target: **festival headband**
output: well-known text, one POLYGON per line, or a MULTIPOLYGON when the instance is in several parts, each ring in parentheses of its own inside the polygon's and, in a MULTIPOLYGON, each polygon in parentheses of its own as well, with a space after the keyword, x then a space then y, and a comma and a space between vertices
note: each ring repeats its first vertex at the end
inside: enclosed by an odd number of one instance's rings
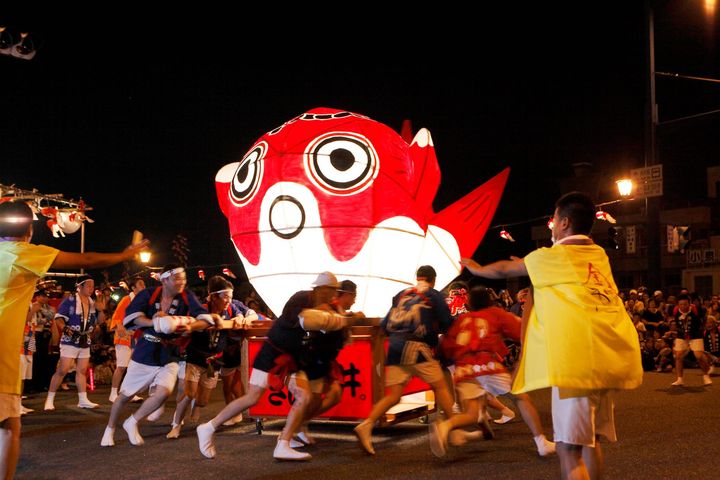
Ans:
POLYGON ((80 281, 75 284, 76 287, 78 287, 82 285, 86 282, 90 280, 94 280, 90 277, 85 277, 87 278, 84 278, 80 281))
POLYGON ((225 292, 229 292, 232 296, 233 289, 229 288, 221 290, 220 290, 208 293, 210 294, 208 295, 219 294, 225 292))
POLYGON ((15 223, 13 224, 22 223, 31 223, 33 218, 29 217, 5 216, 7 217, 0 217, 0 221, 4 222, 5 223, 15 223))
POLYGON ((179 267, 164 272, 160 274, 160 279, 163 280, 171 276, 176 274, 185 272, 185 268, 179 267))

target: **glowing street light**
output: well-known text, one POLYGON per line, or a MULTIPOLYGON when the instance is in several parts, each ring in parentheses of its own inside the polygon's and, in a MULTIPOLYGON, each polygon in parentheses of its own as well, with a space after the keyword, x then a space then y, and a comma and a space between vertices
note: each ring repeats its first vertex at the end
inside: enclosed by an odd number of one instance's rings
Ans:
POLYGON ((716 4, 717 4, 716 0, 705 0, 704 3, 704 7, 706 15, 707 20, 713 19, 715 14, 716 8, 716 4))
POLYGON ((628 179, 621 179, 616 181, 617 188, 621 197, 629 197, 632 193, 634 186, 632 180, 628 179))

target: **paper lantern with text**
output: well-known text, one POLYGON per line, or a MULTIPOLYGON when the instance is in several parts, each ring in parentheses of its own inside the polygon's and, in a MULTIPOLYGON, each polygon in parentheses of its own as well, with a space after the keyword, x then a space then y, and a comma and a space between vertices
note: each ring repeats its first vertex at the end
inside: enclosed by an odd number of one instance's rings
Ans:
MULTIPOLYGON (((394 293, 415 283, 415 273, 419 265, 432 265, 438 273, 436 288, 441 289, 459 274, 461 256, 472 256, 486 231, 499 202, 509 173, 506 169, 464 197, 437 213, 433 211, 432 203, 440 183, 440 172, 431 135, 425 128, 419 131, 410 144, 389 127, 360 114, 327 108, 316 108, 296 117, 262 136, 240 161, 225 166, 216 174, 216 189, 220 207, 228 219, 231 239, 243 263, 250 282, 272 310, 278 315, 292 293, 309 288, 319 272, 331 270, 340 280, 351 279, 359 286, 355 308, 370 316, 385 316, 394 293)), ((455 159, 466 163, 471 159, 455 159)))

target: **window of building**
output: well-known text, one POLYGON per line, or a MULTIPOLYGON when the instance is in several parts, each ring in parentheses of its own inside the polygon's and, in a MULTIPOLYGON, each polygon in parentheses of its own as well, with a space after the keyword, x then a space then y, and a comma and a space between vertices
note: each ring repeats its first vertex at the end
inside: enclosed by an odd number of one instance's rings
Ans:
POLYGON ((698 275, 694 277, 694 291, 705 298, 708 298, 712 296, 713 292, 713 279, 712 275, 698 275))

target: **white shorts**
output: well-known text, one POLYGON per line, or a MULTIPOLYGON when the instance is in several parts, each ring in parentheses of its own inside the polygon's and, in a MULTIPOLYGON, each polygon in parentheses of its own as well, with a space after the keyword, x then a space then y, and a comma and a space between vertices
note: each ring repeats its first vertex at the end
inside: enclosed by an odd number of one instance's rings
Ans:
POLYGON ((482 396, 486 393, 479 382, 477 378, 471 378, 458 381, 455 385, 455 389, 460 400, 464 401, 478 398, 482 396))
POLYGON ((673 344, 673 350, 677 352, 683 352, 687 353, 689 349, 695 352, 701 352, 705 350, 705 343, 702 338, 694 338, 688 342, 688 341, 682 338, 676 338, 673 344))
POLYGON ((33 354, 28 355, 20 354, 20 372, 22 380, 32 380, 33 360, 33 354))
POLYGON ((596 435, 602 435, 612 442, 617 441, 614 420, 614 405, 611 389, 590 390, 562 389, 556 387, 552 387, 552 401, 553 435, 554 441, 574 445, 595 447, 596 435))
POLYGON ((207 369, 190 363, 186 363, 185 370, 185 381, 188 381, 198 383, 208 390, 213 389, 217 386, 219 376, 219 372, 215 372, 214 376, 210 377, 207 376, 207 369))
POLYGON ((183 380, 184 380, 185 376, 186 364, 186 360, 182 360, 178 362, 178 376, 177 374, 178 379, 183 380))
POLYGON ((2 422, 9 418, 21 417, 21 394, 0 393, 0 422, 2 422))
POLYGON ((312 380, 308 380, 306 373, 303 371, 299 371, 294 373, 289 377, 288 384, 288 390, 294 394, 295 390, 301 387, 298 387, 298 382, 299 380, 302 384, 303 380, 312 393, 320 394, 324 391, 325 377, 321 378, 312 380))
POLYGON ((487 375, 483 375, 476 377, 478 381, 484 390, 495 396, 502 395, 509 393, 511 389, 512 379, 510 374, 506 372, 487 375))
POLYGON ((178 374, 178 364, 174 362, 161 367, 159 366, 149 366, 131 360, 129 364, 127 372, 120 388, 120 394, 130 398, 149 387, 151 392, 155 387, 159 386, 167 388, 171 393, 174 388, 178 374))
POLYGON ((90 348, 81 348, 74 346, 70 345, 60 344, 60 358, 66 358, 79 359, 90 358, 90 348))
POLYGON ((679 352, 686 352, 691 349, 694 352, 704 352, 704 343, 703 339, 693 339, 689 340, 689 342, 684 339, 676 338, 673 345, 673 350, 679 352))
POLYGON ((248 384, 256 386, 260 388, 266 389, 269 387, 268 380, 268 372, 254 368, 248 381, 248 384))
POLYGON ((115 347, 116 363, 116 367, 127 368, 129 364, 131 358, 132 350, 129 346, 120 344, 116 344, 115 347))
POLYGON ((418 377, 425 382, 429 384, 436 383, 445 379, 442 369, 436 359, 409 365, 387 365, 385 371, 385 386, 391 386, 399 384, 405 384, 410 381, 412 376, 418 377))

